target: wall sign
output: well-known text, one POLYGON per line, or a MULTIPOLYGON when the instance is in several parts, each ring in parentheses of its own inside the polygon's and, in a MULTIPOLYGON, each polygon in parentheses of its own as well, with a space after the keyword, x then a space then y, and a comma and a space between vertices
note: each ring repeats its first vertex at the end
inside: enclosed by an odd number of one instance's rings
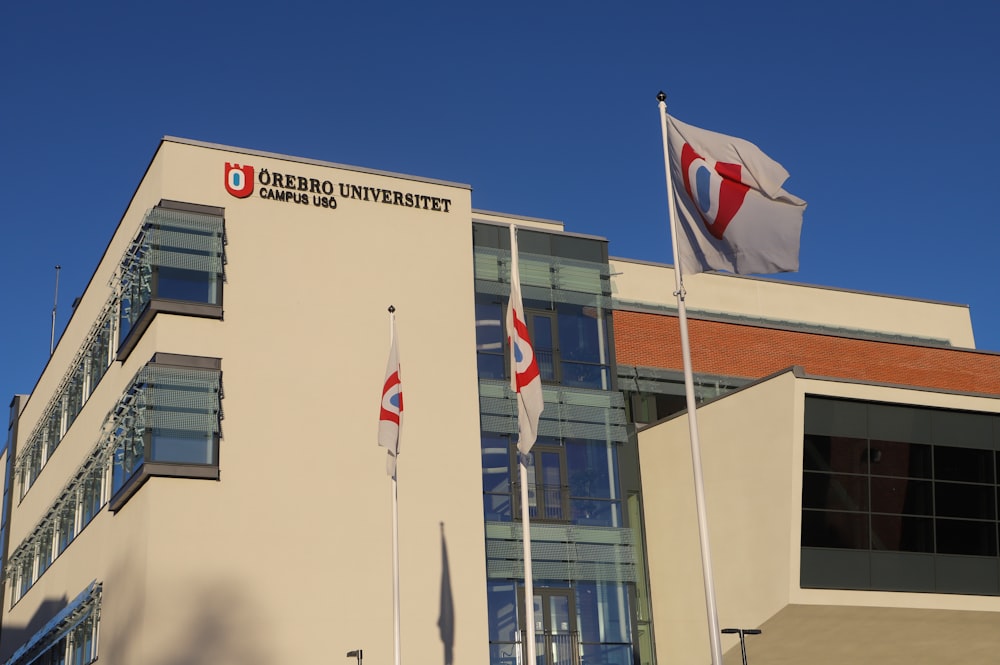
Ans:
POLYGON ((259 198, 273 201, 313 206, 332 210, 338 208, 338 199, 448 213, 452 203, 450 199, 409 192, 374 187, 305 177, 285 172, 272 172, 266 168, 256 169, 253 165, 225 162, 225 188, 232 196, 243 199, 255 195, 259 198))

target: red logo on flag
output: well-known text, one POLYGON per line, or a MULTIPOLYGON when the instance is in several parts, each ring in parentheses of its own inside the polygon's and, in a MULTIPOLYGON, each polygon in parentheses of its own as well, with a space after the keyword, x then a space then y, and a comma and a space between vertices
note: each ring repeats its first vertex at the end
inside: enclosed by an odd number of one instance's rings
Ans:
POLYGON ((681 149, 681 168, 685 190, 695 205, 709 233, 718 239, 722 239, 728 225, 739 211, 750 188, 741 181, 742 164, 715 162, 714 168, 686 142, 681 149))
POLYGON ((400 424, 400 416, 403 406, 400 375, 398 369, 390 374, 386 379, 384 384, 380 414, 380 420, 392 423, 397 426, 400 424))
POLYGON ((254 186, 254 167, 250 165, 239 166, 241 165, 226 162, 225 167, 225 185, 228 192, 233 196, 237 198, 246 198, 252 194, 254 186))
POLYGON ((519 392, 532 381, 538 378, 540 374, 526 324, 520 319, 519 312, 515 309, 513 313, 513 322, 516 333, 509 338, 513 348, 515 364, 516 391, 519 392))

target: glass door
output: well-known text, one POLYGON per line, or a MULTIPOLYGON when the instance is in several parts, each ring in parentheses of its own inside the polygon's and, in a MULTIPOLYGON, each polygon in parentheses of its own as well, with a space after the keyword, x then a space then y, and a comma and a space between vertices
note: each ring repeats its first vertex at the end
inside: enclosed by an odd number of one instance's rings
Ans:
MULTIPOLYGON (((579 651, 576 630, 576 615, 572 589, 564 588, 542 588, 534 590, 534 610, 536 653, 537 665, 579 665, 579 651)), ((523 587, 519 589, 519 602, 523 603, 524 591, 523 587)), ((523 615, 520 619, 522 634, 526 635, 523 615)))

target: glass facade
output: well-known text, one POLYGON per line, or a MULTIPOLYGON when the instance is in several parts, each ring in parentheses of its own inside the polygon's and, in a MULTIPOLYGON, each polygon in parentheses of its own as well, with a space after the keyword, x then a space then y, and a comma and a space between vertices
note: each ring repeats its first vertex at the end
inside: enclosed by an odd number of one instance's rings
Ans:
POLYGON ((801 582, 804 587, 918 591, 1000 595, 1000 558, 998 554, 1000 453, 1000 415, 825 398, 809 396, 806 400, 806 423, 803 441, 802 550, 801 582))
POLYGON ((23 498, 39 476, 44 466, 55 453, 60 443, 106 372, 112 361, 111 348, 111 339, 116 309, 116 301, 107 302, 101 315, 91 329, 84 343, 77 353, 59 386, 47 406, 45 412, 18 455, 15 465, 15 473, 20 490, 19 497, 23 498))
MULTIPOLYGON (((528 457, 528 496, 531 525, 536 647, 538 664, 587 663, 630 664, 640 662, 637 623, 637 542, 624 499, 634 487, 623 487, 622 464, 633 465, 623 398, 615 386, 606 241, 547 233, 521 228, 518 232, 519 264, 525 315, 543 383, 545 406, 539 425, 539 436, 528 457)), ((518 463, 516 405, 509 384, 505 313, 509 296, 510 262, 509 227, 476 223, 473 228, 476 276, 476 337, 481 409, 481 441, 491 664, 524 663, 524 579, 518 463)), ((653 662, 645 653, 641 662, 653 662)))

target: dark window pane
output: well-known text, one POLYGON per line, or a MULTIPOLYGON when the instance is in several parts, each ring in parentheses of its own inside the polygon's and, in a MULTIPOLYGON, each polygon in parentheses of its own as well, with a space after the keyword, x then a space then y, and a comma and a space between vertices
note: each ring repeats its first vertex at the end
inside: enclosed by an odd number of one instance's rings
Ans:
POLYGON ((937 516, 959 517, 989 520, 995 519, 996 513, 995 491, 993 485, 982 485, 939 482, 935 485, 935 507, 937 516))
POLYGON ((487 303, 477 302, 475 306, 476 312, 476 338, 477 350, 481 352, 485 351, 502 355, 504 350, 503 310, 500 304, 491 302, 487 303))
POLYGON ((946 411, 932 411, 932 429, 934 444, 941 444, 974 448, 990 448, 992 444, 993 416, 988 414, 946 411))
POLYGON ((486 521, 500 521, 507 522, 512 521, 511 508, 511 498, 510 494, 484 494, 484 516, 486 521))
POLYGON ((934 543, 933 519, 928 517, 916 517, 892 515, 872 515, 872 548, 877 550, 919 552, 934 552, 934 543))
MULTIPOLYGON (((492 225, 473 223, 473 238, 474 246, 479 247, 500 248, 500 232, 503 231, 503 235, 509 238, 509 230, 506 228, 492 225)), ((509 240, 504 246, 509 245, 509 240)))
POLYGON ((812 434, 835 435, 861 438, 867 436, 867 405, 863 403, 844 400, 807 396, 805 410, 805 433, 812 434))
POLYGON ((936 524, 936 532, 937 552, 943 554, 975 555, 980 556, 996 556, 997 552, 996 522, 985 522, 958 520, 937 519, 936 524))
POLYGON ((563 471, 561 459, 562 452, 547 452, 541 451, 536 460, 536 479, 540 485, 538 489, 542 496, 542 501, 544 508, 543 518, 554 520, 565 520, 563 502, 564 491, 562 485, 562 475, 563 471))
POLYGON ((515 634, 518 629, 517 614, 517 596, 513 582, 494 582, 490 581, 487 588, 489 638, 491 642, 514 642, 515 634))
POLYGON ((524 253, 528 253, 546 256, 552 256, 551 243, 552 235, 546 233, 526 230, 522 228, 517 230, 517 241, 519 254, 524 253))
POLYGON ((477 358, 478 378, 495 379, 502 379, 506 378, 506 359, 504 356, 485 353, 478 353, 477 358))
POLYGON ((493 437, 482 437, 483 491, 510 493, 510 453, 507 440, 493 437))
POLYGON ((869 531, 868 516, 865 514, 804 510, 802 516, 802 547, 819 547, 849 549, 869 549, 869 531))
POLYGON ((575 305, 560 304, 558 310, 559 346, 562 360, 578 361, 598 364, 603 362, 601 355, 602 347, 607 347, 601 343, 596 309, 592 307, 586 307, 575 305))
POLYGON ((550 315, 527 313, 531 326, 530 335, 541 378, 544 381, 557 381, 555 350, 554 318, 550 315))
POLYGON ((610 389, 609 375, 607 366, 562 362, 561 367, 562 379, 561 384, 572 387, 578 387, 594 389, 610 389))
POLYGON ((988 450, 934 446, 934 460, 935 478, 939 480, 952 480, 972 482, 990 483, 994 482, 994 465, 993 452, 988 450))
POLYGON ((605 254, 604 249, 606 242, 598 240, 562 235, 552 235, 553 253, 557 256, 603 264, 605 260, 605 254))
POLYGON ((151 441, 150 461, 160 462, 192 464, 216 464, 215 455, 214 436, 210 434, 154 430, 151 441))
POLYGON ((580 525, 618 527, 622 526, 621 507, 619 501, 585 498, 587 499, 570 499, 570 506, 572 523, 580 525))
POLYGON ((901 478, 887 478, 871 477, 871 508, 873 512, 878 513, 921 515, 933 515, 933 495, 931 482, 901 478))
POLYGON ((870 444, 871 474, 878 475, 918 478, 928 478, 932 477, 931 450, 931 445, 879 440, 873 440, 870 444))
POLYGON ((866 477, 858 476, 818 473, 808 473, 803 474, 803 507, 834 510, 863 511, 868 510, 868 482, 866 477))
POLYGON ((805 470, 827 471, 864 474, 868 472, 868 448, 866 439, 816 435, 807 435, 803 438, 805 442, 804 457, 804 466, 805 470))
POLYGON ((931 411, 923 408, 900 405, 878 404, 868 404, 868 435, 873 439, 927 443, 931 443, 931 411))
POLYGON ((617 457, 609 447, 606 442, 596 442, 571 440, 566 443, 566 453, 568 469, 568 480, 570 488, 570 495, 577 498, 584 497, 608 498, 619 495, 617 487, 617 457))
POLYGON ((214 304, 219 304, 218 289, 219 281, 218 276, 206 272, 167 267, 157 267, 156 272, 156 298, 214 304))

